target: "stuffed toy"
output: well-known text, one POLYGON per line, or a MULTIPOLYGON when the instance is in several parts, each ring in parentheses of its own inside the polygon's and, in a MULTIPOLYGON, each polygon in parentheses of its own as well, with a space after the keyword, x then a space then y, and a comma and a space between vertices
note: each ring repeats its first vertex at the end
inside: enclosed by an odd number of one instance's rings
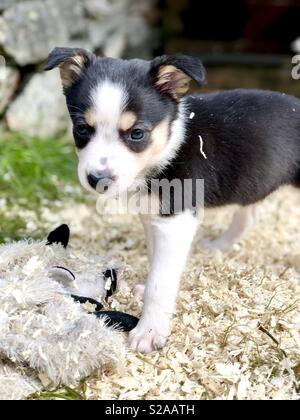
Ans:
POLYGON ((88 255, 81 251, 68 249, 70 230, 65 224, 48 235, 47 241, 24 241, 0 246, 0 399, 22 399, 29 395, 46 387, 61 385, 74 385, 100 368, 117 369, 124 359, 127 351, 126 342, 120 331, 129 331, 136 326, 138 319, 130 315, 114 311, 104 311, 102 302, 109 300, 117 287, 118 269, 107 265, 105 258, 88 255))
MULTIPOLYGON (((59 266, 55 266, 50 271, 53 278, 65 285, 66 289, 70 291, 73 290, 72 298, 83 305, 89 303, 95 307, 93 314, 100 318, 102 317, 106 317, 106 325, 112 326, 116 326, 123 331, 128 332, 135 328, 138 322, 137 318, 128 314, 116 311, 102 311, 103 305, 94 299, 92 296, 99 296, 107 301, 117 289, 117 270, 113 268, 106 269, 100 277, 101 282, 97 277, 93 280, 81 282, 76 284, 76 277, 69 269, 59 266), (78 296, 78 293, 82 293, 86 296, 78 296)), ((66 249, 68 245, 70 236, 70 228, 66 225, 62 225, 48 235, 47 241, 47 245, 60 244, 66 249)))

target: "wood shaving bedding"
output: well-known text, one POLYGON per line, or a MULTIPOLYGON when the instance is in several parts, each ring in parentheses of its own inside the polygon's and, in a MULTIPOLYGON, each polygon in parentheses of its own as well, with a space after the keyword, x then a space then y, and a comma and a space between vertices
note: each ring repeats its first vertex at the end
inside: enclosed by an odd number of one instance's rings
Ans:
MULTIPOLYGON (((204 224, 200 227, 183 280, 176 314, 173 321, 173 331, 166 346, 162 351, 146 355, 129 353, 123 373, 97 373, 87 381, 87 398, 92 399, 242 399, 297 399, 300 383, 300 192, 290 188, 284 188, 270 197, 261 204, 261 220, 255 229, 243 240, 226 253, 206 254, 199 246, 200 239, 204 236, 216 237, 229 225, 234 208, 206 211, 204 224)), ((95 213, 93 205, 70 206, 55 215, 56 222, 68 222, 76 236, 71 245, 90 249, 90 253, 109 254, 125 267, 125 277, 128 287, 116 294, 112 301, 113 308, 140 316, 142 305, 132 294, 133 285, 147 277, 147 261, 144 237, 138 218, 131 216, 102 217, 95 213)))

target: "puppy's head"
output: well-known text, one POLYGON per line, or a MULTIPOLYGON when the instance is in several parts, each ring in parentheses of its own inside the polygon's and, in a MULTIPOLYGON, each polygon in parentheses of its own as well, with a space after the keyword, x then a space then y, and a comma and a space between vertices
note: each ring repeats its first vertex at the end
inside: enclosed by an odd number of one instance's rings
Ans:
POLYGON ((171 149, 173 123, 178 117, 178 109, 181 97, 187 93, 191 79, 201 85, 205 80, 204 69, 200 60, 196 58, 180 55, 158 57, 150 62, 139 60, 124 60, 98 57, 83 49, 56 48, 50 55, 44 70, 50 70, 59 66, 64 91, 73 125, 73 130, 79 161, 79 177, 82 184, 86 189, 112 195, 127 190, 138 180, 144 177, 148 172, 166 162, 171 149))

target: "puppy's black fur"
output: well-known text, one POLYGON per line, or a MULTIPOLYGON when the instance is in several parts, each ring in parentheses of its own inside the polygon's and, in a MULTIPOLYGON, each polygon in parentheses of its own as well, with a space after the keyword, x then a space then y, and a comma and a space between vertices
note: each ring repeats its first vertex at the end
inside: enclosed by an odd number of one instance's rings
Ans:
MULTIPOLYGON (((204 180, 204 207, 214 207, 229 204, 249 205, 261 200, 282 185, 300 186, 300 101, 293 97, 274 92, 243 89, 205 95, 186 96, 191 79, 202 86, 206 77, 202 64, 198 58, 178 55, 158 57, 150 62, 139 60, 119 60, 108 58, 98 58, 82 50, 56 49, 50 56, 46 67, 47 71, 59 65, 67 103, 74 126, 74 136, 78 151, 79 163, 79 177, 83 186, 88 190, 95 190, 95 182, 90 182, 91 175, 99 181, 106 177, 109 168, 111 182, 108 188, 100 193, 109 195, 109 189, 114 193, 127 191, 136 180, 142 187, 142 192, 146 194, 145 180, 149 193, 153 195, 152 182, 181 180, 179 188, 173 187, 167 196, 158 189, 153 193, 159 195, 160 200, 155 199, 155 218, 144 218, 148 244, 151 269, 146 285, 145 304, 141 321, 137 324, 137 319, 125 319, 127 329, 136 328, 131 332, 130 343, 132 349, 146 353, 162 347, 169 330, 170 315, 174 309, 179 280, 192 241, 195 234, 197 221, 190 213, 163 221, 158 217, 156 203, 161 203, 160 215, 171 216, 189 208, 195 216, 202 205, 202 192, 197 189, 198 180, 204 180), (188 188, 188 201, 182 200, 187 194, 182 189, 188 188), (187 179, 193 183, 192 190, 186 185, 187 179)), ((107 315, 114 322, 123 322, 123 316, 100 311, 100 316, 107 315)))
POLYGON ((205 179, 205 207, 212 207, 233 204, 248 205, 256 202, 264 198, 282 185, 290 184, 296 186, 300 186, 300 100, 284 94, 268 91, 238 89, 230 91, 205 95, 195 95, 187 97, 187 114, 194 112, 196 116, 192 119, 187 118, 187 133, 184 141, 177 156, 164 171, 163 176, 169 179, 180 178, 205 179), (201 153, 199 145, 199 134, 203 140, 203 148, 207 158, 206 160, 201 153))
MULTIPOLYGON (((173 121, 177 115, 178 101, 170 93, 173 87, 171 81, 163 84, 159 87, 155 87, 158 73, 162 66, 173 66, 183 71, 199 85, 203 85, 205 81, 205 71, 200 59, 179 54, 171 55, 164 55, 156 58, 150 62, 138 59, 125 60, 106 57, 98 57, 86 50, 69 48, 55 48, 49 56, 44 69, 48 71, 56 67, 62 68, 76 55, 83 57, 84 62, 81 77, 75 77, 72 85, 64 88, 67 104, 73 124, 73 134, 78 149, 84 148, 94 134, 93 127, 86 127, 84 113, 93 105, 90 94, 101 81, 109 80, 110 82, 123 85, 128 95, 126 110, 131 111, 138 115, 140 123, 151 129, 167 116, 173 121)), ((137 153, 144 152, 148 145, 147 141, 135 142, 125 141, 128 147, 137 153)))
MULTIPOLYGON (((185 105, 184 115, 180 116, 185 122, 185 136, 175 156, 161 172, 158 168, 145 174, 146 180, 150 183, 153 177, 157 179, 204 180, 204 207, 213 207, 231 204, 249 205, 263 199, 282 185, 289 184, 300 187, 300 101, 292 96, 269 91, 237 89, 214 94, 186 96, 182 101, 185 105), (203 150, 207 158, 201 153, 199 135, 203 142, 203 150), (189 118, 190 113, 196 114, 193 119, 189 118)), ((179 117, 179 112, 180 95, 173 94, 180 85, 175 71, 174 77, 168 77, 158 84, 161 69, 168 66, 178 70, 200 85, 205 84, 205 71, 199 58, 179 55, 157 57, 150 62, 136 59, 126 60, 98 57, 82 49, 57 48, 50 54, 45 69, 50 70, 58 66, 63 70, 74 56, 80 56, 83 62, 79 77, 75 71, 71 85, 64 87, 67 103, 74 126, 74 137, 78 150, 86 147, 94 133, 94 128, 87 125, 84 116, 84 112, 92 106, 90 93, 103 79, 122 84, 128 95, 127 111, 131 111, 138 115, 139 123, 150 130, 168 116, 171 122, 179 117)), ((142 142, 132 142, 123 136, 123 140, 134 153, 143 153, 149 145, 147 136, 142 142)), ((193 189, 193 206, 200 201, 193 189)), ((171 204, 171 215, 175 212, 171 204)))

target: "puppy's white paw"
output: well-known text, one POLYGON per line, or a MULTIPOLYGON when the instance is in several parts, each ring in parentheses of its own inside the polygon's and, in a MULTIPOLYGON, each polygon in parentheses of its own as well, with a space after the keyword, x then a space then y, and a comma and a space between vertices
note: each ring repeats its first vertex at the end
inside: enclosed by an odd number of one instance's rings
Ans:
POLYGON ((157 326, 152 326, 145 323, 141 320, 135 329, 130 332, 129 337, 129 345, 131 350, 142 353, 146 354, 156 350, 159 350, 165 346, 168 333, 166 328, 162 328, 157 326))
POLYGON ((153 351, 156 351, 164 347, 166 342, 166 337, 162 336, 157 330, 150 330, 142 332, 133 330, 130 334, 129 343, 131 350, 141 353, 147 354, 153 351))
POLYGON ((134 287, 134 295, 135 297, 140 299, 142 300, 144 299, 145 285, 146 284, 139 284, 134 287))

